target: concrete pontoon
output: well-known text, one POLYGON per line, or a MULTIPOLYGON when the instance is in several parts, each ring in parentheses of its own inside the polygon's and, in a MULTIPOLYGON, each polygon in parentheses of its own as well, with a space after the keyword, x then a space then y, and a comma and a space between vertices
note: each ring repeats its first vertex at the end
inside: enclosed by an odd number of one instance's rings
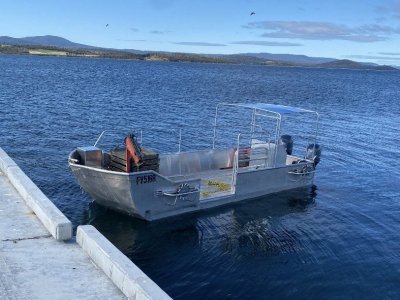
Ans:
POLYGON ((222 103, 217 105, 214 120, 212 143, 210 149, 185 152, 181 151, 182 133, 179 129, 178 153, 159 154, 144 148, 141 142, 143 138, 140 133, 140 141, 132 135, 125 138, 125 148, 106 151, 96 146, 106 133, 104 130, 93 147, 79 147, 70 153, 68 163, 83 190, 90 194, 98 204, 148 221, 219 206, 282 191, 310 186, 313 181, 316 166, 320 159, 321 149, 317 142, 318 123, 319 115, 313 111, 287 106, 260 103, 250 104, 234 104, 222 103), (298 155, 293 154, 293 136, 281 133, 286 118, 299 115, 306 116, 304 123, 295 123, 295 127, 305 126, 310 129, 306 136, 300 135, 306 142, 298 155), (240 130, 222 123, 231 120, 239 120, 240 130), (228 132, 236 138, 230 141, 230 146, 221 146, 222 142, 229 145, 227 141, 228 132))

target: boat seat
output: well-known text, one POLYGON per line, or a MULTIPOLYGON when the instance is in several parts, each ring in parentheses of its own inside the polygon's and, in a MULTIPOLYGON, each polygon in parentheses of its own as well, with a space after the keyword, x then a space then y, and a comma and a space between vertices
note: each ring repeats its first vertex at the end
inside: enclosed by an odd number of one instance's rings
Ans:
POLYGON ((283 144, 278 144, 278 146, 274 143, 269 142, 265 142, 253 139, 251 145, 251 150, 252 148, 250 159, 250 166, 255 166, 274 167, 274 163, 275 151, 277 151, 276 162, 276 167, 282 166, 286 166, 286 158, 287 154, 285 148, 283 144))

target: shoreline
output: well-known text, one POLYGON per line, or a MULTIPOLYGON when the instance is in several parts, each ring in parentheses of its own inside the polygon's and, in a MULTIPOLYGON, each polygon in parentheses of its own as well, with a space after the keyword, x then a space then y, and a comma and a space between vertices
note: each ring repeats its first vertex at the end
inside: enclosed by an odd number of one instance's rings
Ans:
POLYGON ((400 70, 394 67, 382 65, 376 66, 369 66, 353 61, 345 60, 322 64, 299 64, 287 62, 264 59, 255 59, 245 56, 231 56, 215 57, 199 54, 177 53, 153 52, 141 54, 121 50, 95 49, 73 49, 57 47, 41 46, 6 45, 2 44, 0 47, 0 54, 9 55, 49 56, 52 57, 77 57, 88 58, 111 59, 140 61, 161 62, 194 63, 203 63, 231 65, 246 65, 270 67, 279 67, 329 69, 365 70, 380 71, 400 71, 400 70))

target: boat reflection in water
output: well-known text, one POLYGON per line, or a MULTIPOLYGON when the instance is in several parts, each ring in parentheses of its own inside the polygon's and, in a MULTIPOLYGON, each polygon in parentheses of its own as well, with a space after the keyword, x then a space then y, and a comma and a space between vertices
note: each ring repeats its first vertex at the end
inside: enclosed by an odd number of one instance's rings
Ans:
POLYGON ((214 262, 226 255, 236 258, 249 255, 273 255, 281 253, 294 252, 301 246, 298 242, 298 232, 293 229, 298 221, 298 217, 304 218, 304 213, 314 209, 317 189, 314 185, 310 187, 283 192, 227 206, 180 216, 173 218, 149 222, 127 216, 103 207, 95 203, 91 203, 84 222, 95 226, 125 254, 141 267, 150 270, 165 270, 170 263, 173 269, 180 264, 194 265, 203 260, 201 255, 205 255, 214 262))

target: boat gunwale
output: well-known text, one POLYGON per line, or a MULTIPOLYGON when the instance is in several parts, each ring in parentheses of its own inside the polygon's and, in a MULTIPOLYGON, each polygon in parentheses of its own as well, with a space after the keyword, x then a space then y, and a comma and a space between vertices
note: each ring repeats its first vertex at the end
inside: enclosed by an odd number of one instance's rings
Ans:
POLYGON ((70 160, 71 156, 71 154, 78 150, 76 150, 76 149, 71 152, 69 157, 68 162, 69 167, 74 166, 74 167, 86 169, 102 173, 112 174, 113 175, 128 176, 147 174, 151 173, 155 175, 159 176, 172 184, 175 184, 185 182, 192 182, 197 181, 202 178, 192 179, 187 179, 180 181, 174 181, 163 175, 153 170, 149 170, 132 172, 129 173, 117 171, 108 170, 103 168, 88 166, 80 164, 75 163, 70 160))
MULTIPOLYGON (((76 163, 70 160, 72 153, 78 150, 75 149, 70 153, 68 161, 69 167, 74 166, 80 168, 92 170, 98 172, 105 173, 109 173, 115 175, 117 174, 123 176, 130 176, 138 174, 138 175, 152 173, 159 176, 168 181, 172 183, 193 181, 197 179, 193 178, 189 179, 175 181, 164 175, 160 173, 153 170, 139 171, 127 173, 125 172, 108 170, 101 167, 96 167, 88 166, 76 163)), ((250 166, 239 168, 237 171, 238 174, 250 173, 267 170, 271 170, 287 168, 299 166, 304 166, 313 163, 313 161, 308 159, 304 159, 298 158, 304 161, 293 164, 287 164, 283 166, 270 167, 266 167, 256 168, 256 166, 250 166)), ((196 151, 187 151, 190 152, 198 152, 196 151)), ((201 177, 196 178, 201 180, 201 177)), ((192 173, 191 175, 196 174, 196 173, 192 173)), ((197 174, 202 174, 200 172, 197 174)))

